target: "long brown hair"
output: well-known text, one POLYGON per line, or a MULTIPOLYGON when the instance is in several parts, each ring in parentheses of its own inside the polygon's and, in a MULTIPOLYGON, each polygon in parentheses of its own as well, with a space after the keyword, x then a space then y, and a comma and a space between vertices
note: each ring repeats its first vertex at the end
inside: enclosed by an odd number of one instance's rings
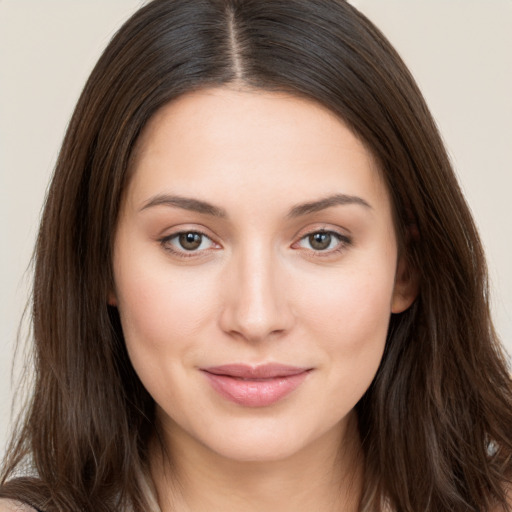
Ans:
POLYGON ((117 311, 106 302, 113 284, 112 246, 121 198, 129 176, 130 155, 141 131, 156 111, 173 98, 192 90, 235 82, 257 89, 283 91, 309 98, 326 106, 347 123, 375 155, 392 197, 399 243, 420 278, 420 296, 408 311, 392 316, 384 357, 375 380, 356 407, 365 459, 365 480, 361 511, 382 510, 386 503, 398 511, 483 511, 500 504, 508 511, 504 489, 512 474, 512 387, 505 360, 490 320, 486 268, 480 240, 432 118, 410 73, 384 36, 360 13, 343 0, 154 0, 137 12, 112 39, 89 78, 70 123, 49 190, 36 247, 33 310, 35 385, 32 398, 3 463, 0 495, 32 503, 49 512, 76 510, 100 512, 132 507, 136 511, 148 510, 148 442, 154 431, 154 403, 135 374, 127 354, 117 311))

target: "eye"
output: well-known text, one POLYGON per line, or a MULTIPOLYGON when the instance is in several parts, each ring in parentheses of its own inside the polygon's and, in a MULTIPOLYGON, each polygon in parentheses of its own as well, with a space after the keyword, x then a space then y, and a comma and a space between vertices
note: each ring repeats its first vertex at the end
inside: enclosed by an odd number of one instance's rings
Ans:
POLYGON ((350 244, 350 238, 333 231, 320 230, 308 234, 300 239, 297 245, 301 248, 311 250, 317 252, 331 252, 342 249, 344 247, 350 244))
POLYGON ((198 252, 209 249, 215 246, 214 242, 209 237, 202 233, 195 231, 186 231, 182 232, 176 233, 159 240, 164 248, 176 253, 189 253, 198 252))

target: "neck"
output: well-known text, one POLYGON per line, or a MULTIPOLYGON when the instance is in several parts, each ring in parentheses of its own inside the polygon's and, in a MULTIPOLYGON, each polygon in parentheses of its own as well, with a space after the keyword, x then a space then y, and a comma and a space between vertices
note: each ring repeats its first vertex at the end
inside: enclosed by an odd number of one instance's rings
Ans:
POLYGON ((227 459, 184 437, 180 440, 175 434, 171 440, 164 432, 164 446, 155 444, 152 451, 152 473, 160 506, 162 512, 231 512, 243 510, 249 512, 268 510, 275 512, 296 512, 301 511, 332 512, 342 510, 348 512, 357 512, 361 495, 363 476, 363 461, 355 414, 342 427, 331 430, 302 450, 285 459, 265 461, 240 461, 227 459))

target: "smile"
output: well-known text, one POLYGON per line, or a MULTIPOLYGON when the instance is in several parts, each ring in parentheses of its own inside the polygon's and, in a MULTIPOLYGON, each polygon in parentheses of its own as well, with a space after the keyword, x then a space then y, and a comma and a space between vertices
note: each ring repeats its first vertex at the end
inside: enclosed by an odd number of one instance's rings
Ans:
POLYGON ((275 364, 268 364, 255 367, 238 364, 206 368, 202 369, 210 384, 215 391, 228 400, 244 407, 262 407, 269 406, 283 399, 301 385, 312 369, 275 364))

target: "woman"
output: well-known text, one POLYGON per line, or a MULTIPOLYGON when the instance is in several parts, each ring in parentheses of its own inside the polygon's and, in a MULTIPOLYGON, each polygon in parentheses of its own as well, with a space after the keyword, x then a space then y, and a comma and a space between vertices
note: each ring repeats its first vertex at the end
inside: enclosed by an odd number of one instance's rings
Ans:
POLYGON ((427 107, 405 66, 378 30, 349 4, 334 0, 154 0, 134 15, 112 40, 87 82, 67 132, 47 200, 37 243, 33 311, 36 381, 33 397, 3 465, 1 495, 6 511, 21 502, 47 512, 59 510, 211 510, 510 511, 506 493, 512 475, 512 393, 510 377, 489 317, 485 264, 478 235, 427 107))

